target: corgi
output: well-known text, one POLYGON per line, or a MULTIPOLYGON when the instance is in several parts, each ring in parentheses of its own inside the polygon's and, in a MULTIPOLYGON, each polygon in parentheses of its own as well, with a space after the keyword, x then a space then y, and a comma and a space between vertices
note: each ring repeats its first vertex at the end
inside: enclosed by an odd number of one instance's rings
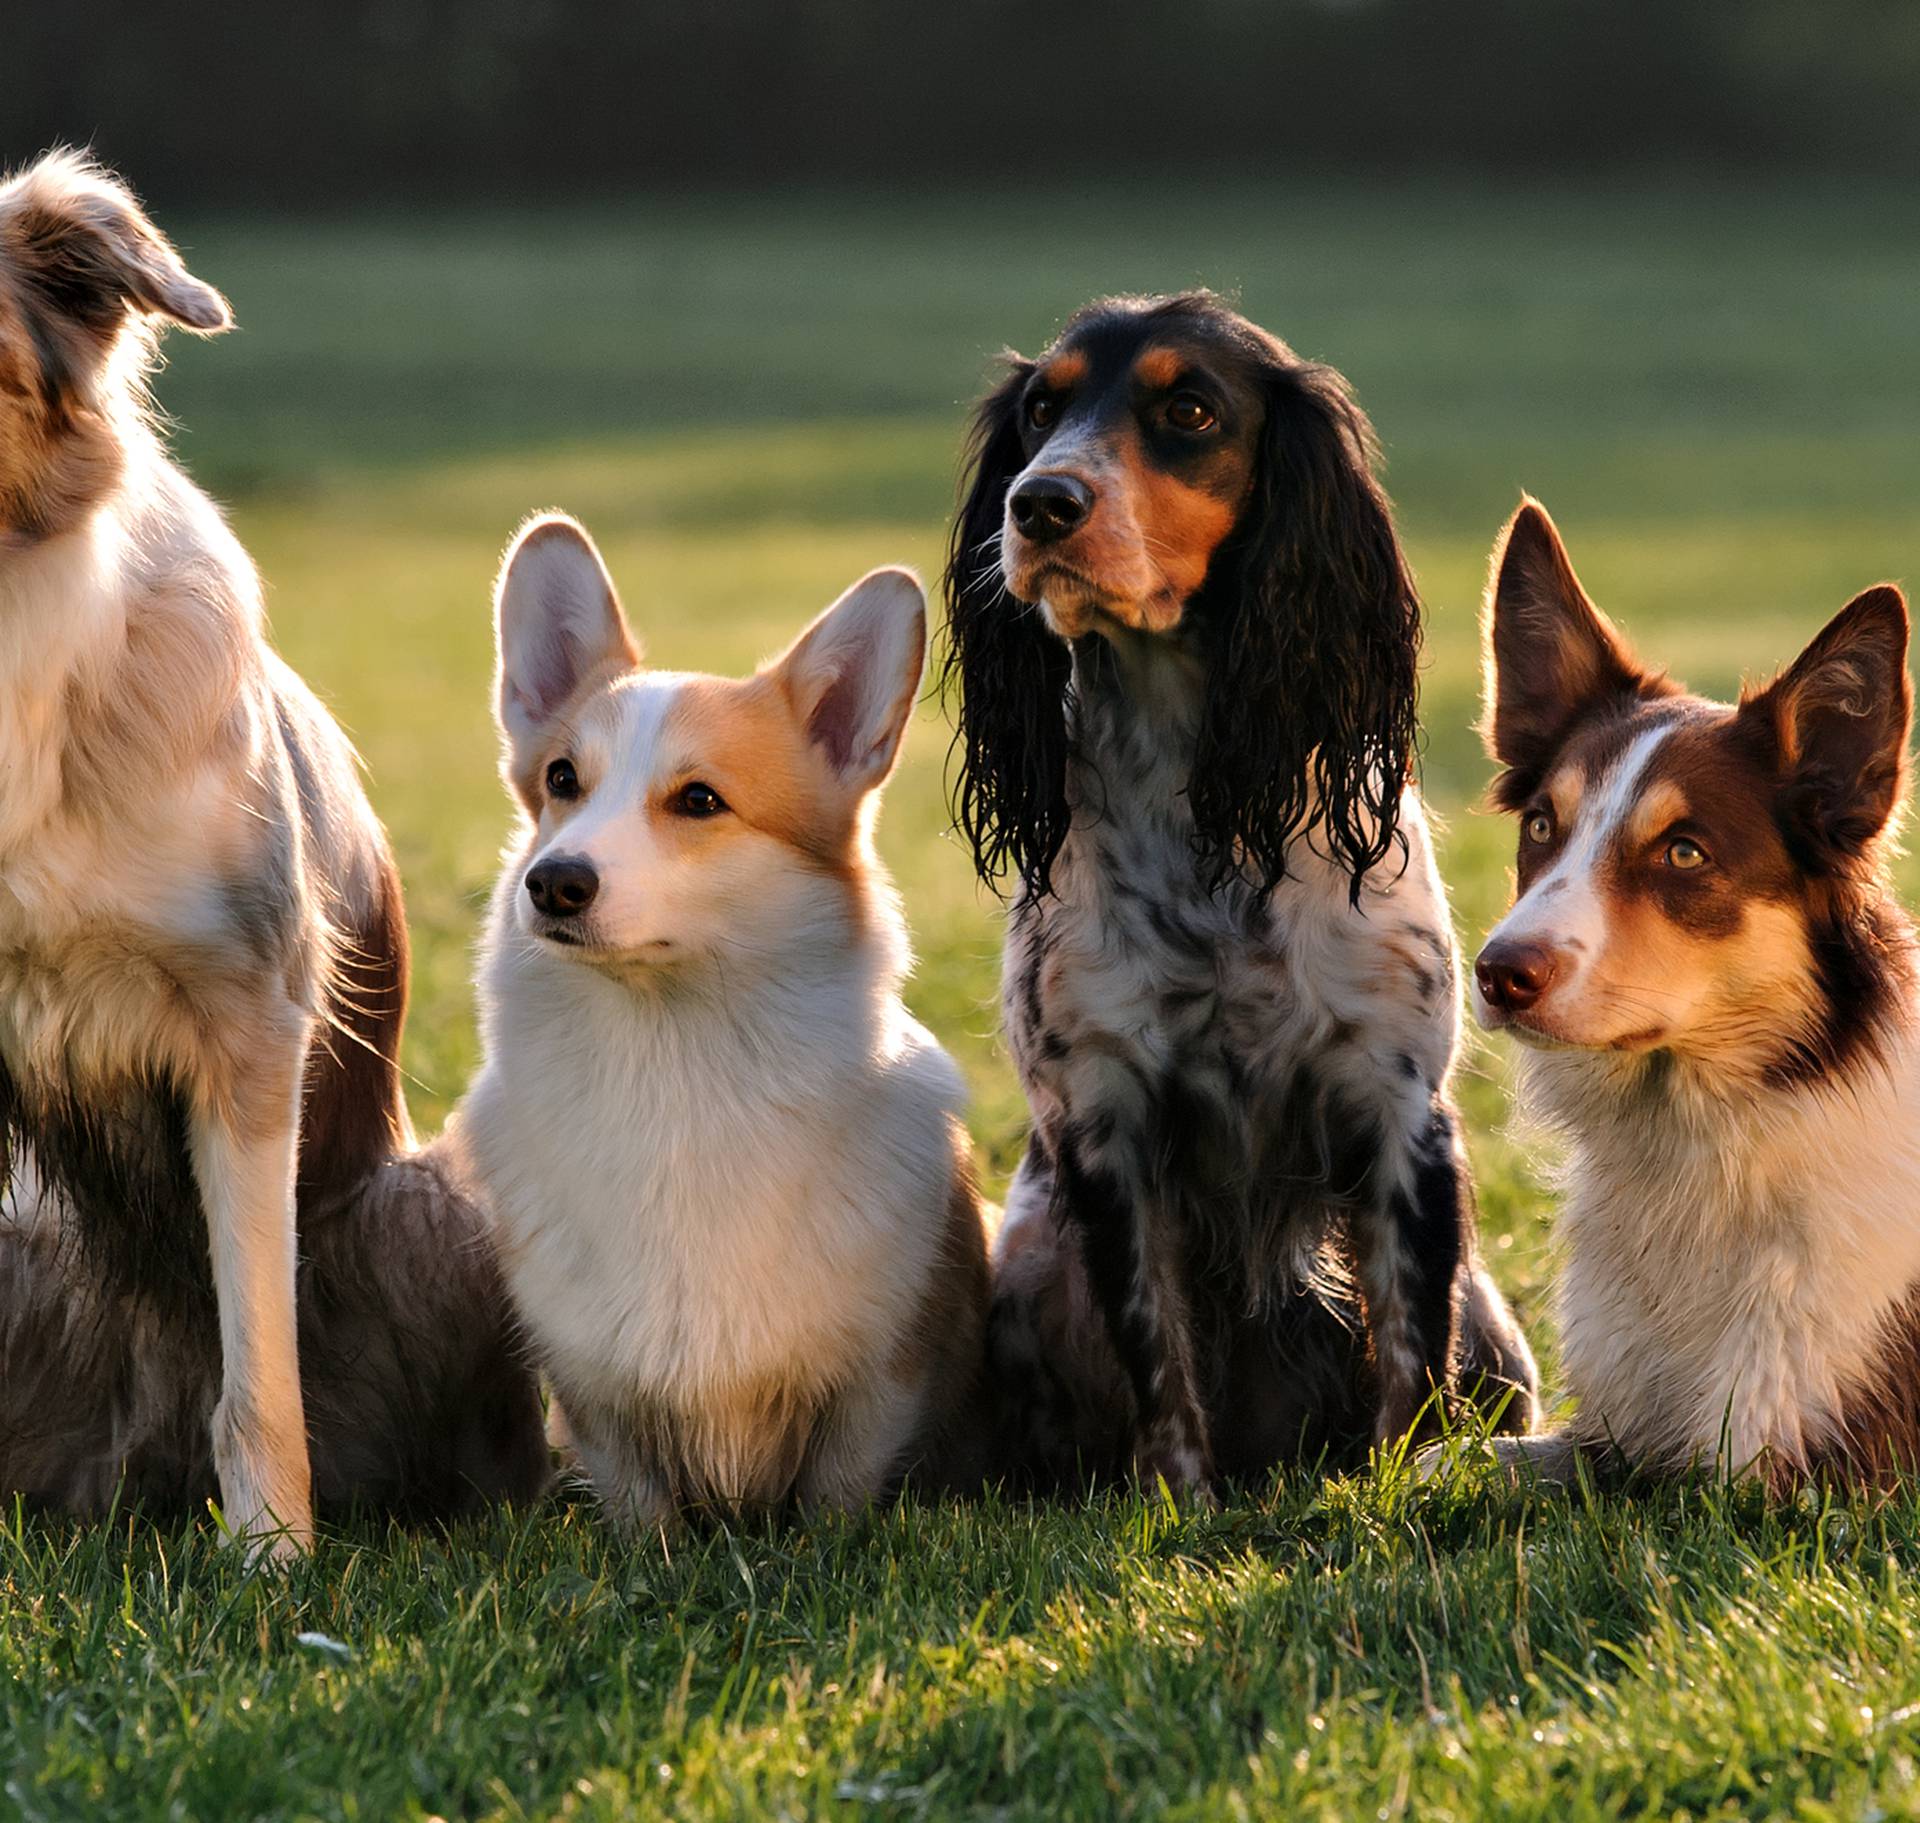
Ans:
POLYGON ((939 1482, 976 1476, 987 1277, 983 1208, 973 1184, 958 1070, 899 999, 910 956, 901 908, 871 842, 878 796, 899 752, 925 662, 925 601, 907 571, 876 570, 821 615, 780 658, 743 682, 646 669, 595 545, 570 518, 536 517, 510 544, 496 587, 497 702, 506 780, 522 813, 493 899, 479 973, 484 1060, 458 1123, 495 1215, 512 1294, 583 1463, 612 1522, 631 1533, 700 1511, 853 1506, 889 1492, 911 1469, 939 1482))
POLYGON ((0 853, 0 1491, 81 1512, 103 1512, 122 1491, 151 1505, 196 1504, 218 1489, 228 1530, 251 1549, 286 1556, 311 1538, 315 1500, 450 1512, 488 1494, 531 1496, 548 1472, 535 1380, 517 1351, 486 1227, 447 1155, 415 1150, 396 1063, 409 964, 398 877, 345 736, 266 642, 259 576, 218 510, 170 458, 147 411, 145 381, 162 324, 211 335, 230 324, 226 300, 190 272, 123 184, 78 155, 56 152, 0 186, 0 853))
POLYGON ((1527 500, 1496 546, 1485 624, 1487 745, 1501 768, 1493 800, 1518 821, 1517 898, 1474 964, 1474 1003, 1482 1024, 1518 1038, 1525 1099, 1570 1146, 1560 1224, 1566 1262, 1558 1296, 1562 1362, 1578 1411, 1561 1432, 1497 1445, 1508 1462, 1563 1477, 1585 1451, 1608 1451, 1654 1473, 1700 1466, 1784 1490, 1810 1478, 1877 1485, 1920 1462, 1920 1008, 1914 924, 1890 891, 1887 859, 1907 787, 1908 610, 1895 587, 1872 587, 1849 603, 1778 678, 1729 705, 1704 700, 1641 661, 1584 592, 1549 515, 1527 500))

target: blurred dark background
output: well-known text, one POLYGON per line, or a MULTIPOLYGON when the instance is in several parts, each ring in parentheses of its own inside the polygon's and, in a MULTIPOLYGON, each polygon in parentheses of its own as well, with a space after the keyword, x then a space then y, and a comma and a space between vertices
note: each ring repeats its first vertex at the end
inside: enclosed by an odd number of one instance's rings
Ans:
POLYGON ((1920 173, 1920 7, 1907 0, 1190 0, 1177 7, 1137 0, 962 0, 932 7, 887 0, 705 0, 621 6, 573 0, 357 0, 286 6, 216 0, 181 8, 140 0, 13 0, 0 27, 0 117, 10 152, 71 138, 140 173, 145 186, 204 204, 295 204, 626 193, 663 186, 1016 182, 1063 201, 1063 184, 1142 173, 1240 180, 1335 172, 1560 174, 1732 169, 1920 173))

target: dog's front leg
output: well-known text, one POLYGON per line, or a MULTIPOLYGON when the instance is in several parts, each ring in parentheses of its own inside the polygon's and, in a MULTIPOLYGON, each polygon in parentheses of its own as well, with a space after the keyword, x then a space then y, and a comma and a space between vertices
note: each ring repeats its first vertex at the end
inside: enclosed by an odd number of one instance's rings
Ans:
POLYGON ((1061 1214, 1079 1238, 1091 1289, 1133 1388, 1138 1414, 1134 1451, 1135 1471, 1144 1482, 1161 1477, 1175 1493, 1208 1491, 1214 1474, 1210 1431, 1200 1391, 1196 1349, 1176 1228, 1157 1194, 1082 1142, 1070 1137, 1059 1149, 1055 1190, 1061 1214))
POLYGON ((306 1044, 304 1021, 294 1044, 276 1033, 276 1055, 250 1057, 219 1094, 203 1096, 191 1114, 191 1157, 208 1229, 222 1352, 222 1388, 212 1427, 213 1452, 227 1522, 234 1536, 281 1559, 305 1550, 312 1538, 311 1483, 297 1344, 295 1176, 306 1044))
POLYGON ((1400 1131, 1389 1129, 1369 1181, 1369 1195, 1356 1221, 1356 1242, 1379 1395, 1374 1441, 1386 1445, 1410 1433, 1430 1401, 1446 1389, 1453 1343, 1454 1283, 1468 1221, 1471 1184, 1454 1114, 1435 1099, 1400 1131))

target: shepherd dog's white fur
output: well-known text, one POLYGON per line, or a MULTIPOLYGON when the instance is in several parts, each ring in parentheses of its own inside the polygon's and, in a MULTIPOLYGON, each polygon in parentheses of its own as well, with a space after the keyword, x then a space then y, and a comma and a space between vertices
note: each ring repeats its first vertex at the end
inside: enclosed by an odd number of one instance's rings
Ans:
POLYGON ((496 594, 500 708, 508 779, 525 811, 492 903, 480 978, 486 1061, 460 1118, 467 1146, 493 1196, 514 1296, 606 1509, 626 1527, 648 1526, 695 1507, 864 1502, 915 1468, 942 1478, 978 1472, 973 1453, 986 1282, 981 1211, 971 1183, 959 1073, 898 997, 909 958, 903 915, 870 842, 879 789, 894 764, 924 664, 924 602, 907 572, 876 570, 820 617, 782 658, 744 682, 645 670, 596 549, 573 521, 549 516, 530 523, 510 547, 496 594))

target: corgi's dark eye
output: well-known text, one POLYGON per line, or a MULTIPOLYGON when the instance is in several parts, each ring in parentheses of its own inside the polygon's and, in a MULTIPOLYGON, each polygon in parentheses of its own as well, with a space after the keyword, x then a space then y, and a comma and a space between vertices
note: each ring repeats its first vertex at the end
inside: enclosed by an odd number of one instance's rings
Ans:
POLYGON ((1057 421, 1058 405, 1056 398, 1046 394, 1036 394, 1028 402, 1026 409, 1028 423, 1033 429, 1044 430, 1050 428, 1057 421))
POLYGON ((1204 400, 1193 394, 1180 394, 1171 400, 1166 409, 1167 422, 1175 429, 1190 433, 1199 433, 1213 428, 1217 417, 1204 400))
POLYGON ((1537 845, 1543 845, 1553 840, 1554 824, 1551 815, 1543 811, 1534 811, 1527 816, 1523 825, 1523 833, 1528 842, 1537 845))
POLYGON ((683 787, 674 799, 674 807, 678 814, 695 819, 711 818, 724 812, 728 807, 717 791, 705 782, 696 781, 683 787))
POLYGON ((570 759, 563 757, 551 762, 546 769, 545 782, 547 793, 552 799, 571 800, 580 796, 580 785, 574 765, 570 759))

